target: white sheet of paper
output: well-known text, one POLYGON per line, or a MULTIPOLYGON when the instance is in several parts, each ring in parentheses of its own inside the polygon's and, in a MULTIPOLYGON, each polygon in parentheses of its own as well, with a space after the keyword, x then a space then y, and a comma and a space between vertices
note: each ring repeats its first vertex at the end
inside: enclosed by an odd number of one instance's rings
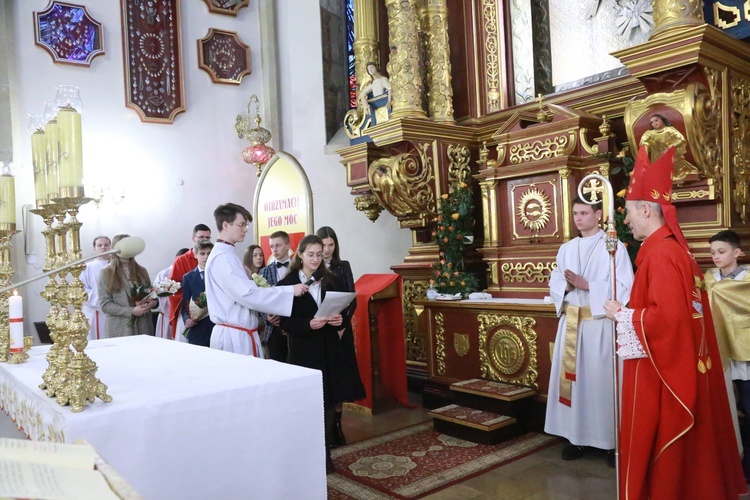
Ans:
POLYGON ((315 316, 317 318, 328 318, 337 314, 344 310, 356 297, 356 293, 352 292, 337 292, 331 291, 326 293, 324 300, 321 303, 315 316))
POLYGON ((29 498, 49 500, 75 499, 80 500, 116 500, 120 498, 112 491, 104 478, 98 471, 34 463, 0 460, 0 497, 7 498, 29 498))
POLYGON ((30 462, 49 465, 71 467, 90 470, 94 469, 96 453, 93 447, 87 444, 68 444, 44 442, 5 438, 0 438, 0 460, 8 460, 30 462))

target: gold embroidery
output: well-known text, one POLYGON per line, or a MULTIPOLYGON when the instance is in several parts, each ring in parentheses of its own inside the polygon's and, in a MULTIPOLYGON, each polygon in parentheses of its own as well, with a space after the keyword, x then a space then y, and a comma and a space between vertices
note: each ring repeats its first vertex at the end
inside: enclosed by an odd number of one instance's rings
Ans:
POLYGON ((700 372, 704 374, 706 373, 706 367, 703 361, 699 359, 698 362, 697 367, 700 372))

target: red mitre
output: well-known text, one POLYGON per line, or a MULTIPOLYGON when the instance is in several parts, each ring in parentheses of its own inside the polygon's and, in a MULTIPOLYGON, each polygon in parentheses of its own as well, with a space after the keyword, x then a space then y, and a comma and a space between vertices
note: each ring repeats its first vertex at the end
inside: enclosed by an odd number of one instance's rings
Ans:
POLYGON ((673 162, 676 148, 671 147, 652 164, 645 146, 641 146, 638 153, 626 196, 626 201, 648 201, 658 203, 662 205, 671 205, 673 162))

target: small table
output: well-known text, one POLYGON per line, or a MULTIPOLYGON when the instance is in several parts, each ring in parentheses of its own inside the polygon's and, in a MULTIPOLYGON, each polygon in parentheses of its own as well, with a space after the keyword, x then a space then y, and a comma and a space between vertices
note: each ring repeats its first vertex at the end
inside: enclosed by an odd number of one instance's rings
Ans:
POLYGON ((321 372, 300 367, 147 336, 91 341, 85 352, 98 364, 97 377, 106 384, 113 401, 109 403, 98 401, 76 414, 47 397, 38 387, 47 364, 45 356, 49 346, 34 346, 28 363, 18 365, 0 364, 0 404, 32 440, 71 442, 78 438, 86 439, 145 499, 158 498, 326 498, 326 487, 322 387, 321 372))

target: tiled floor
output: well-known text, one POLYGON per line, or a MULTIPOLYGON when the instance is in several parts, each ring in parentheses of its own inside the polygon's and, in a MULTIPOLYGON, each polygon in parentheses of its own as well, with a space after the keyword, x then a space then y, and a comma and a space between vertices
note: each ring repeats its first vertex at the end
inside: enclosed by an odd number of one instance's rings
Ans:
MULTIPOLYGON (((592 451, 577 461, 565 462, 560 459, 561 450, 567 443, 560 443, 556 445, 453 486, 426 497, 431 500, 461 500, 484 499, 519 500, 539 500, 546 499, 563 500, 584 499, 589 500, 616 498, 615 470, 607 467, 605 452, 592 451)), ((343 421, 344 429, 348 442, 354 442, 428 420, 427 411, 420 406, 414 409, 398 408, 372 417, 346 412, 343 421)))

